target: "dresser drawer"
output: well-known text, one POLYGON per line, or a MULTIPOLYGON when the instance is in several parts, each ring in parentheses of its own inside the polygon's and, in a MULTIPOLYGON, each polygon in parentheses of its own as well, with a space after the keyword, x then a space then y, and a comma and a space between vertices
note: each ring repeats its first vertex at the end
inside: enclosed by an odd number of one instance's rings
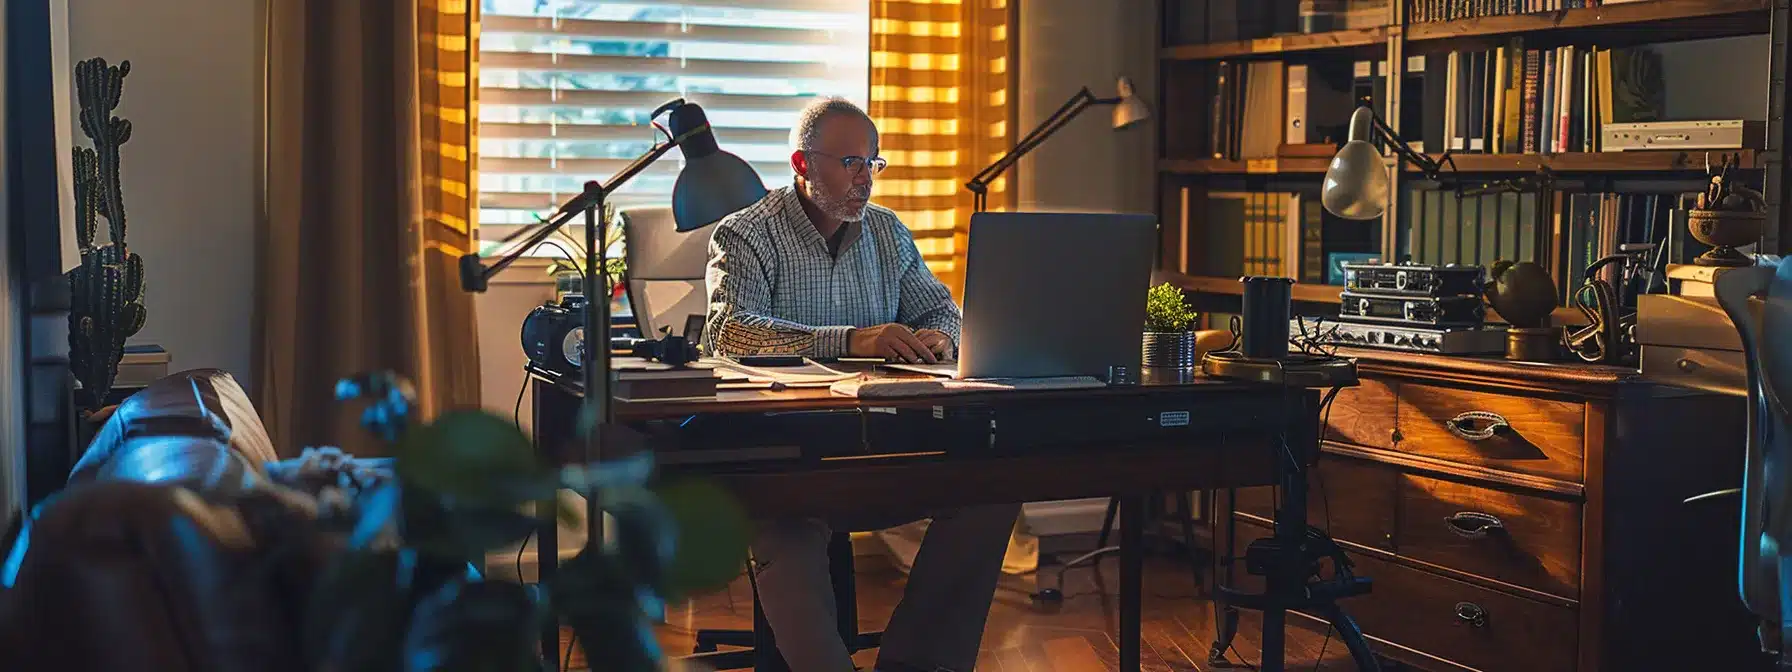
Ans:
POLYGON ((1463 572, 1572 599, 1579 599, 1581 548, 1581 505, 1575 503, 1517 494, 1415 475, 1401 475, 1397 532, 1399 555, 1463 572))
POLYGON ((1327 420, 1325 440, 1370 447, 1392 448, 1397 404, 1396 383, 1364 378, 1354 387, 1343 388, 1334 399, 1327 420))
MULTIPOLYGON (((1396 515, 1396 497, 1399 474, 1391 468, 1375 463, 1324 453, 1309 475, 1308 523, 1327 531, 1333 538, 1391 551, 1396 515)), ((1273 519, 1275 502, 1272 487, 1239 488, 1237 496, 1237 510, 1267 520, 1273 519)))
POLYGON ((1496 469, 1575 482, 1583 482, 1585 422, 1586 413, 1582 403, 1405 383, 1398 386, 1397 437, 1395 450, 1496 469))
MULTIPOLYGON (((1578 612, 1574 608, 1548 604, 1491 590, 1398 563, 1347 551, 1355 574, 1373 580, 1371 593, 1339 600, 1339 604, 1367 636, 1481 672, 1550 672, 1574 670, 1578 657, 1578 612)), ((1269 528, 1247 523, 1238 525, 1235 538, 1241 551, 1249 541, 1271 534, 1269 528)), ((1264 577, 1249 575, 1239 566, 1232 586, 1251 593, 1264 590, 1264 577)), ((1396 649, 1385 651, 1390 657, 1427 669, 1437 669, 1424 660, 1413 660, 1396 649)))
POLYGON ((1575 609, 1542 603, 1493 591, 1391 562, 1351 554, 1358 574, 1370 577, 1374 583, 1372 593, 1339 602, 1367 635, 1484 672, 1549 672, 1573 670, 1577 662, 1578 620, 1575 609))
POLYGON ((1645 377, 1665 384, 1740 397, 1747 394, 1747 363, 1741 351, 1686 348, 1671 346, 1646 346, 1640 349, 1640 369, 1645 377))

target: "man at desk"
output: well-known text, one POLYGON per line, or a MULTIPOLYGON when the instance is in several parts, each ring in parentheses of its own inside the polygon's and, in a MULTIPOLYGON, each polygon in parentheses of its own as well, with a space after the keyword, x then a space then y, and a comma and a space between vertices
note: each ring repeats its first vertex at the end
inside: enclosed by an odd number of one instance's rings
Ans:
MULTIPOLYGON (((712 355, 798 354, 814 358, 877 357, 906 362, 933 362, 953 358, 963 316, 947 290, 927 269, 910 233, 891 210, 869 203, 874 178, 887 164, 878 154, 878 132, 869 116, 847 100, 818 99, 803 110, 791 135, 794 184, 771 191, 764 199, 722 220, 713 231, 706 281, 710 304, 702 345, 712 355)), ((877 669, 892 672, 972 669, 1019 504, 931 513, 932 521, 912 569, 904 597, 886 626, 877 669)), ((785 520, 762 522, 752 548, 760 602, 775 635, 780 652, 795 672, 840 672, 854 669, 837 631, 826 552, 835 521, 785 520)))

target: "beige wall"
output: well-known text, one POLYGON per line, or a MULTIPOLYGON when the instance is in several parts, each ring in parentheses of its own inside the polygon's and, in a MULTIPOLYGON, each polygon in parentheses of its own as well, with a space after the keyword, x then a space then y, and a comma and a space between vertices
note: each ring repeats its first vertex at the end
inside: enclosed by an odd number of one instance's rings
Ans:
POLYGON ((148 323, 132 342, 159 343, 170 351, 175 369, 218 367, 229 371, 250 387, 251 325, 255 275, 254 231, 258 111, 258 34, 262 0, 69 0, 70 57, 76 61, 94 57, 132 61, 117 114, 133 122, 133 137, 122 149, 122 181, 130 247, 145 259, 148 323))
POLYGON ((475 311, 478 327, 482 392, 480 406, 508 418, 516 412, 519 423, 527 432, 530 428, 532 397, 523 389, 525 377, 523 369, 527 361, 521 346, 521 323, 535 307, 553 298, 554 288, 543 261, 530 259, 517 262, 492 280, 487 292, 475 296, 475 311), (518 409, 519 392, 523 395, 518 409))
MULTIPOLYGON (((1020 6, 1019 121, 1017 135, 1029 132, 1085 85, 1096 97, 1113 97, 1118 76, 1129 76, 1148 103, 1156 105, 1155 0, 1029 0, 1020 6)), ((1120 211, 1153 212, 1155 119, 1118 132, 1110 127, 1111 107, 1092 107, 1020 161, 1016 177, 1021 210, 1120 211)))

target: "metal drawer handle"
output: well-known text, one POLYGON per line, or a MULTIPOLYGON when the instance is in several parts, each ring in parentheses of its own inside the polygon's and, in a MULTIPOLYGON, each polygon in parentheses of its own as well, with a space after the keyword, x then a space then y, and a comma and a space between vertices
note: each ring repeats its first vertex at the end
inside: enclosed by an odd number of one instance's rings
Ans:
POLYGON ((1500 519, 1490 514, 1475 512, 1458 512, 1445 518, 1446 525, 1450 531, 1461 537, 1472 539, 1485 537, 1504 530, 1503 523, 1500 519))
POLYGON ((1455 614, 1458 619, 1475 628, 1485 627, 1487 612, 1480 606, 1470 602, 1460 602, 1455 605, 1455 614))
POLYGON ((1496 435, 1510 429, 1511 425, 1506 419, 1496 413, 1481 411, 1467 411, 1443 423, 1448 431, 1460 438, 1471 441, 1480 441, 1490 439, 1496 435), (1486 424, 1479 428, 1474 427, 1477 422, 1486 424))

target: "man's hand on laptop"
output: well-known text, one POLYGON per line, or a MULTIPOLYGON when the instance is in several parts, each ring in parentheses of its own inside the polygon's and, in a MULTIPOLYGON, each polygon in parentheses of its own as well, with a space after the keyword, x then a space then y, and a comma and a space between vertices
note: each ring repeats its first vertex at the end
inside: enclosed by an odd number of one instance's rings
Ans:
POLYGON ((933 353, 940 362, 952 361, 953 356, 952 349, 952 338, 943 332, 931 329, 921 329, 915 331, 916 338, 933 353))
POLYGON ((938 359, 931 348, 926 344, 907 326, 895 322, 853 330, 849 340, 849 354, 858 357, 882 357, 891 361, 910 363, 936 363, 938 359))

